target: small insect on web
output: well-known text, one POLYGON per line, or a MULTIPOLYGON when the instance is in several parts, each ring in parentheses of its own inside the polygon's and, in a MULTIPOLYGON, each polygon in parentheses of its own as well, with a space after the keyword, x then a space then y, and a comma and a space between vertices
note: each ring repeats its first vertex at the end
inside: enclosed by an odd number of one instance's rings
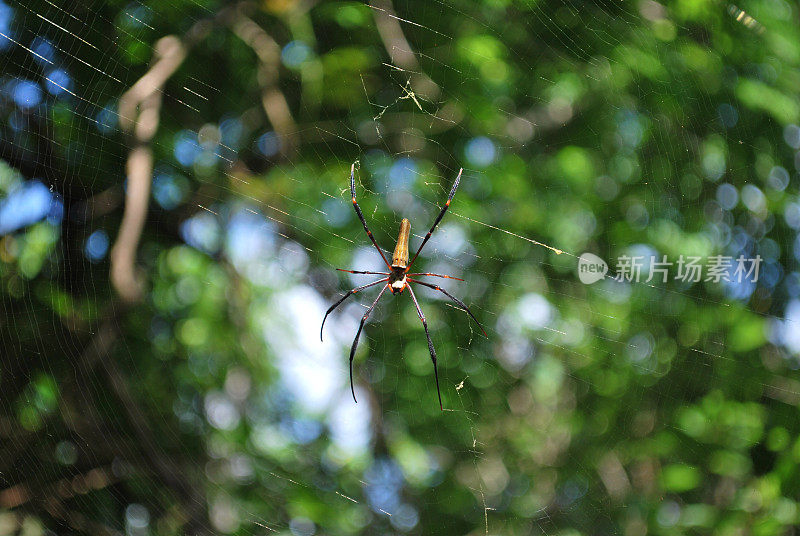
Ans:
POLYGON ((353 360, 361 332, 370 314, 384 293, 388 289, 394 294, 400 294, 407 288, 412 299, 424 328, 433 365, 438 397, 442 411, 443 407, 439 384, 436 354, 429 332, 424 314, 411 287, 412 282, 441 292, 463 309, 478 324, 484 335, 488 337, 484 328, 466 305, 460 300, 438 286, 412 278, 412 276, 429 276, 464 281, 453 276, 431 273, 409 273, 411 267, 450 205, 460 181, 463 169, 459 171, 445 204, 410 262, 409 257, 408 243, 411 225, 408 219, 403 219, 394 253, 390 264, 374 237, 367 224, 356 199, 354 172, 356 163, 351 165, 350 186, 353 206, 368 236, 381 256, 389 271, 385 272, 362 271, 341 269, 337 270, 355 274, 378 275, 387 276, 376 281, 351 289, 327 310, 323 319, 320 334, 321 341, 325 321, 330 313, 345 301, 348 297, 373 286, 385 283, 378 295, 362 317, 351 348, 349 359, 350 383, 353 399, 357 403, 353 385, 353 360))

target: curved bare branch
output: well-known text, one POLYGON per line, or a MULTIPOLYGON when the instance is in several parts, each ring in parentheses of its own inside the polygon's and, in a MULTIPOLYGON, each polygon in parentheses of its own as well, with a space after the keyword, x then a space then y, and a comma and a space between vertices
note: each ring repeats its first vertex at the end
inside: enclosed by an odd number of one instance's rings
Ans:
POLYGON ((121 96, 119 103, 119 119, 123 131, 132 135, 133 143, 126 163, 127 185, 125 196, 125 207, 118 235, 110 255, 111 265, 110 279, 114 289, 125 302, 136 302, 141 300, 144 286, 143 278, 135 271, 136 254, 147 214, 153 166, 153 155, 149 143, 157 130, 162 99, 162 90, 165 84, 178 68, 186 57, 186 47, 177 36, 166 36, 156 43, 153 63, 149 70, 121 96))

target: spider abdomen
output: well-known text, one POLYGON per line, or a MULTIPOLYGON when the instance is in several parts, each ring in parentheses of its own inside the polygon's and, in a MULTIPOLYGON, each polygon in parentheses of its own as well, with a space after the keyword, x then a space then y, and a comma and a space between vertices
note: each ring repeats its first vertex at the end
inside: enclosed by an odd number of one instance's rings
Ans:
POLYGON ((405 269, 407 267, 409 255, 408 242, 410 234, 411 225, 409 220, 404 218, 401 223, 399 234, 392 260, 392 268, 401 268, 405 269))

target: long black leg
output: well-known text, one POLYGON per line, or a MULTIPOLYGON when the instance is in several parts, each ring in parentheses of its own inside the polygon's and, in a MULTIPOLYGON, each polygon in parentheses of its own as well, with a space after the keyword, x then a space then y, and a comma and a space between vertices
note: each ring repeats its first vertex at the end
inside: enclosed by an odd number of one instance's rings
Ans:
POLYGON ((391 267, 383 252, 377 243, 368 227, 362 212, 356 201, 354 170, 355 162, 351 166, 350 184, 351 190, 352 202, 355 210, 364 228, 370 239, 376 248, 378 250, 386 265, 391 269, 391 267))
POLYGON ((345 269, 341 269, 337 268, 336 270, 354 274, 360 274, 381 275, 389 275, 389 273, 387 272, 361 271, 349 270, 345 269))
POLYGON ((481 324, 466 305, 460 300, 438 286, 427 283, 418 280, 408 279, 406 280, 408 281, 428 287, 441 292, 447 296, 458 305, 467 312, 467 313, 478 325, 482 331, 485 336, 488 337, 487 333, 481 324))
POLYGON ((350 290, 341 298, 330 307, 325 314, 321 327, 320 332, 320 336, 321 342, 323 339, 323 332, 324 324, 326 320, 328 315, 350 296, 360 291, 380 283, 388 280, 388 278, 384 278, 379 280, 350 290))
POLYGON ((443 217, 449 206, 459 184, 463 169, 462 167, 459 172, 452 187, 447 200, 444 206, 418 249, 414 256, 408 264, 406 268, 407 273, 422 249, 431 236, 434 230, 443 217))
POLYGON ((429 334, 427 323, 425 317, 410 285, 406 285, 417 310, 419 318, 422 322, 427 339, 430 354, 433 364, 438 397, 440 404, 440 408, 443 412, 443 408, 440 390, 438 377, 437 362, 435 350, 429 334))
POLYGON ((361 332, 368 317, 387 288, 389 288, 388 285, 383 287, 383 288, 374 301, 362 317, 361 321, 352 346, 349 359, 351 392, 355 403, 357 403, 354 391, 353 382, 353 360, 355 352, 361 332))

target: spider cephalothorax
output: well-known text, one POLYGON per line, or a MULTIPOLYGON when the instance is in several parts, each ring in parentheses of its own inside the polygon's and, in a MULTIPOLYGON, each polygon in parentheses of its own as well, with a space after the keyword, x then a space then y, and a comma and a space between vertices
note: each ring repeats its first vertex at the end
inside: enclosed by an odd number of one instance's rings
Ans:
POLYGON ((485 331, 475 317, 464 303, 436 285, 413 279, 411 276, 429 276, 461 280, 452 276, 430 273, 409 273, 410 268, 447 210, 458 186, 463 169, 459 172, 445 204, 410 262, 408 244, 411 226, 408 219, 402 219, 397 244, 390 264, 368 227, 362 212, 356 201, 354 171, 355 163, 351 167, 350 184, 353 206, 368 236, 380 254, 389 271, 385 272, 360 271, 337 269, 349 273, 382 275, 386 277, 350 290, 328 309, 323 319, 320 335, 321 339, 325 321, 330 313, 350 296, 360 291, 381 283, 385 283, 375 300, 363 315, 350 352, 350 382, 353 399, 357 402, 354 391, 352 365, 360 334, 368 317, 384 293, 388 289, 394 294, 401 294, 407 287, 424 328, 433 365, 440 408, 443 408, 439 385, 436 355, 428 329, 427 322, 410 284, 415 283, 441 292, 465 310, 486 335, 485 331))

